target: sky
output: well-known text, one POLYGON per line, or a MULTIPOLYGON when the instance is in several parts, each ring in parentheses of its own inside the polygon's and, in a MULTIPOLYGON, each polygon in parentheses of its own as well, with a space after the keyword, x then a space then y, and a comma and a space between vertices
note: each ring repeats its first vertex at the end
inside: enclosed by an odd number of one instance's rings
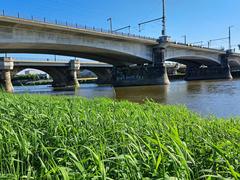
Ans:
MULTIPOLYGON (((19 12, 20 17, 29 18, 33 17, 39 19, 45 18, 50 21, 55 21, 55 19, 64 23, 67 21, 69 23, 85 25, 92 27, 92 26, 100 28, 109 29, 109 22, 106 21, 111 16, 113 24, 113 29, 117 29, 129 25, 131 26, 131 33, 134 34, 158 38, 161 32, 161 21, 147 24, 142 27, 141 32, 138 29, 138 23, 161 17, 162 15, 162 0, 1 0, 0 6, 0 10, 4 10, 6 15, 16 16, 19 12)), ((167 35, 171 36, 171 39, 178 42, 184 42, 183 36, 186 35, 188 43, 203 41, 206 46, 208 40, 228 37, 228 27, 233 25, 232 32, 232 43, 235 49, 238 47, 234 45, 240 44, 240 13, 239 9, 240 5, 240 0, 166 0, 167 30, 167 35)), ((228 47, 228 40, 223 41, 217 41, 212 43, 212 47, 228 47)), ((51 54, 50 58, 54 58, 51 54)), ((39 58, 39 56, 35 56, 34 57, 39 58)))

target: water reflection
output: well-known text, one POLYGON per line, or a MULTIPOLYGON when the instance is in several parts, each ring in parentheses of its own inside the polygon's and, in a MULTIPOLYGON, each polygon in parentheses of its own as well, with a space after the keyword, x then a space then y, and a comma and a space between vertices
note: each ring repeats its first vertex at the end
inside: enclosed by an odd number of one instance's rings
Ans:
POLYGON ((116 95, 115 94, 114 88, 110 86, 99 86, 95 84, 91 84, 87 85, 88 84, 83 84, 80 89, 79 89, 75 95, 82 96, 89 98, 102 97, 106 97, 114 99, 116 95))
POLYGON ((99 86, 95 84, 82 84, 80 89, 76 91, 55 91, 49 86, 44 85, 38 86, 14 87, 16 93, 29 93, 63 95, 70 95, 81 96, 89 98, 100 97, 106 97, 114 99, 118 99, 122 100, 124 99, 140 103, 147 99, 151 99, 159 103, 170 104, 181 104, 185 105, 194 111, 201 113, 203 115, 208 115, 213 114, 221 117, 240 116, 240 80, 237 79, 232 81, 227 80, 213 81, 191 81, 193 82, 177 81, 173 82, 168 86, 144 86, 120 88, 114 88, 110 86, 99 86))
POLYGON ((153 100, 157 102, 166 103, 167 99, 166 99, 168 92, 169 86, 138 86, 136 87, 121 87, 115 88, 116 98, 117 99, 125 99, 129 100, 133 102, 138 102, 142 103, 144 100, 149 99, 153 100))

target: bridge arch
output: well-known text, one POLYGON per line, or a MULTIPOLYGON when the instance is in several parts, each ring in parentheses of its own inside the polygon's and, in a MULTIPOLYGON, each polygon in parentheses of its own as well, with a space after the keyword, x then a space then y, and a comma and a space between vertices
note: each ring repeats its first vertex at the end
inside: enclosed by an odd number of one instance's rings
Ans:
POLYGON ((189 66, 199 66, 203 65, 208 66, 220 66, 221 64, 221 62, 217 59, 209 57, 203 56, 197 56, 187 55, 184 55, 180 56, 169 56, 165 58, 165 61, 170 61, 175 62, 189 66))
POLYGON ((39 70, 44 72, 48 74, 52 79, 53 80, 52 85, 54 87, 66 87, 68 82, 70 83, 72 81, 68 74, 69 74, 68 70, 64 69, 64 68, 46 67, 23 67, 17 66, 19 67, 14 67, 14 68, 11 73, 11 77, 13 78, 14 77, 20 72, 24 70, 29 69, 39 70))
POLYGON ((32 71, 36 71, 37 72, 33 74, 39 75, 37 74, 45 74, 49 76, 49 78, 53 79, 52 78, 51 75, 48 73, 39 69, 31 68, 24 68, 22 69, 18 68, 20 69, 11 72, 12 79, 13 78, 14 78, 18 76, 18 75, 28 75, 26 74, 27 73, 23 74, 25 70, 26 71, 30 71, 28 74, 31 74, 32 71))
MULTIPOLYGON (((5 44, 0 42, 0 53, 21 53, 42 54, 46 54, 57 55, 77 57, 82 58, 89 59, 105 63, 116 65, 126 65, 150 62, 151 61, 145 58, 147 57, 142 57, 136 53, 130 53, 126 51, 121 50, 117 51, 116 49, 110 49, 109 47, 103 48, 105 47, 99 47, 87 46, 83 44, 74 45, 65 43, 53 43, 37 42, 33 43, 29 42, 7 42, 7 40, 5 44)), ((147 56, 152 57, 151 53, 147 56)))
POLYGON ((213 79, 232 79, 232 76, 229 69, 229 67, 226 63, 224 67, 224 59, 221 59, 221 57, 216 58, 209 56, 209 57, 198 55, 193 56, 189 55, 190 56, 181 55, 183 56, 167 56, 169 57, 164 60, 168 61, 172 61, 180 63, 186 65, 187 67, 186 69, 185 80, 194 80, 213 79))
POLYGON ((152 62, 152 46, 159 44, 154 39, 142 38, 135 36, 124 36, 112 33, 108 33, 100 31, 90 30, 73 27, 64 26, 45 23, 11 17, 4 16, 0 18, 0 53, 26 53, 47 54, 51 54, 71 56, 89 59, 112 64, 117 66, 152 62))

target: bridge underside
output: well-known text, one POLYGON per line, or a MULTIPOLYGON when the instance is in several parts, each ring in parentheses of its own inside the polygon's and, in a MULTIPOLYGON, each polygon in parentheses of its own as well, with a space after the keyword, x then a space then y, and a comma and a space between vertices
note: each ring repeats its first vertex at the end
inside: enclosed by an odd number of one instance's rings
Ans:
POLYGON ((187 66, 202 66, 202 65, 210 67, 208 66, 219 66, 222 64, 215 61, 213 61, 210 59, 198 57, 178 57, 180 58, 176 58, 166 59, 166 61, 170 61, 175 62, 186 65, 187 66))
POLYGON ((97 79, 96 83, 99 84, 110 84, 114 83, 112 81, 113 68, 111 67, 107 68, 97 67, 80 67, 80 69, 81 71, 86 70, 93 72, 97 77, 97 79))
POLYGON ((151 63, 152 61, 139 57, 130 54, 126 54, 121 52, 108 50, 104 49, 88 47, 80 46, 69 45, 59 44, 45 44, 37 43, 33 44, 25 43, 0 43, 0 53, 21 53, 42 54, 50 54, 57 55, 70 56, 89 59, 110 64, 117 66, 136 64, 138 64, 151 63))
POLYGON ((230 69, 228 63, 224 57, 222 57, 221 61, 218 61, 210 59, 199 57, 193 57, 189 56, 187 57, 183 57, 167 59, 167 61, 171 61, 186 65, 186 71, 185 80, 197 80, 216 79, 232 79, 231 72, 230 74, 230 69))
MULTIPOLYGON (((107 71, 102 69, 91 69, 99 78, 103 83, 112 83, 116 86, 148 85, 159 84, 167 84, 169 83, 166 70, 164 63, 166 61, 172 61, 187 65, 186 74, 186 80, 222 79, 232 79, 228 62, 228 56, 223 55, 214 59, 201 56, 187 55, 189 56, 174 56, 165 58, 165 50, 157 47, 153 52, 153 61, 151 61, 132 55, 120 52, 97 48, 57 44, 51 44, 7 43, 4 44, 0 43, 0 53, 29 53, 50 54, 54 54, 72 56, 90 59, 115 65, 114 67, 107 71)), ((53 79, 53 87, 64 87, 73 85, 77 81, 76 76, 76 70, 74 76, 71 70, 62 67, 28 66, 18 66, 12 71, 12 75, 26 68, 32 68, 44 71, 50 75, 53 79)))

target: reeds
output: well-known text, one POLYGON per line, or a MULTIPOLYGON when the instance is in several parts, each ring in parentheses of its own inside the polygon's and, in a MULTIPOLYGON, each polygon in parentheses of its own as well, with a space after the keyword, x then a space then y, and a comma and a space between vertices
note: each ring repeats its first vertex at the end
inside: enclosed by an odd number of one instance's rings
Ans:
POLYGON ((0 93, 0 179, 171 179, 220 179, 229 178, 236 179, 240 178, 240 120, 236 118, 232 119, 218 119, 214 117, 203 118, 182 106, 165 106, 150 102, 140 105, 125 101, 119 102, 107 99, 98 99, 90 100, 74 97, 58 97, 34 95, 12 95, 0 93))

